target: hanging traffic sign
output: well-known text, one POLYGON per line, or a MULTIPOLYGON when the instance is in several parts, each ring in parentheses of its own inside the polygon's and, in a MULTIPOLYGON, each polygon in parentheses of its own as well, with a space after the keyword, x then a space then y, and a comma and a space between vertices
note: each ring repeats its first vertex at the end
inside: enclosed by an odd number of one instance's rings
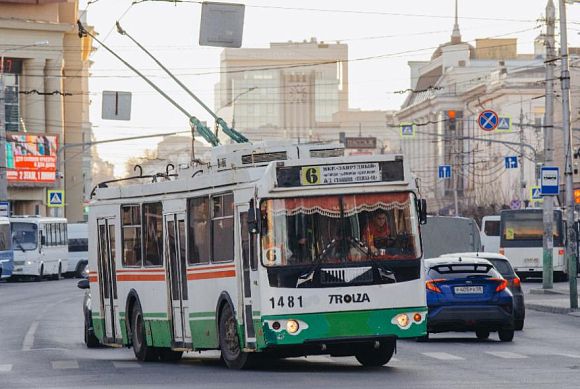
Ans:
POLYGON ((400 128, 400 134, 402 138, 414 137, 415 135, 414 129, 414 125, 411 123, 401 123, 400 128))
POLYGON ((505 157, 505 168, 508 169, 517 168, 518 166, 518 161, 517 156, 507 156, 509 157, 505 157))
POLYGON ((481 112, 478 118, 478 123, 480 128, 485 131, 492 131, 496 129, 498 125, 499 121, 499 117, 498 117, 497 113, 491 110, 486 110, 481 112))
POLYGON ((497 131, 511 131, 511 127, 512 123, 511 121, 511 117, 507 116, 500 116, 496 130, 497 131))
POLYGON ((545 196, 548 195, 559 195, 559 168, 557 167, 545 166, 541 168, 541 195, 545 196))
POLYGON ((439 165, 438 170, 438 178, 443 179, 450 179, 451 177, 451 165, 439 165))
POLYGON ((64 207, 64 190, 47 190, 47 206, 50 207, 64 207))

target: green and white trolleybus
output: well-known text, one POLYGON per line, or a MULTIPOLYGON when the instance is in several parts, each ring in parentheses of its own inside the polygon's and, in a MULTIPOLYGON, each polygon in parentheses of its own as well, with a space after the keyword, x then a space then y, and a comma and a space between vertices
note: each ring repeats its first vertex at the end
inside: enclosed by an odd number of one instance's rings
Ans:
POLYGON ((219 349, 227 367, 242 368, 259 353, 275 357, 312 355, 353 356, 366 367, 387 364, 396 348, 396 339, 425 336, 427 308, 421 256, 420 223, 426 219, 425 201, 421 199, 403 155, 345 156, 341 145, 272 143, 215 146, 210 163, 181 169, 177 174, 156 174, 152 182, 116 187, 99 186, 89 214, 89 250, 92 326, 100 343, 113 346, 132 346, 139 361, 180 359, 184 351, 219 349))

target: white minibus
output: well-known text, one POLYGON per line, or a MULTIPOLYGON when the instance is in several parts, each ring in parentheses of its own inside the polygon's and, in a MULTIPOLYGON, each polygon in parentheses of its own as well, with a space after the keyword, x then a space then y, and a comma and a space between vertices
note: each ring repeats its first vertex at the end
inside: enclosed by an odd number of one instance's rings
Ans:
POLYGON ((491 215, 489 216, 484 216, 482 220, 481 237, 482 251, 486 252, 495 253, 499 253, 500 243, 500 215, 491 215))
POLYGON ((83 274, 88 263, 88 227, 87 223, 69 223, 68 226, 68 265, 65 276, 70 276, 83 277, 83 274))

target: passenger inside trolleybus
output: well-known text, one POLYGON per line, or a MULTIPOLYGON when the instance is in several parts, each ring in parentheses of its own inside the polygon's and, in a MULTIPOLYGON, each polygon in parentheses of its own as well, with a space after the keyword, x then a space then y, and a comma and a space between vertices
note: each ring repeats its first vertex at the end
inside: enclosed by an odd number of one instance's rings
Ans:
POLYGON ((285 266, 318 263, 334 263, 370 261, 414 259, 419 258, 419 238, 415 223, 411 223, 411 218, 416 216, 416 210, 411 195, 405 193, 315 197, 305 198, 268 200, 262 203, 263 232, 262 245, 263 250, 272 252, 266 257, 265 266, 285 266))

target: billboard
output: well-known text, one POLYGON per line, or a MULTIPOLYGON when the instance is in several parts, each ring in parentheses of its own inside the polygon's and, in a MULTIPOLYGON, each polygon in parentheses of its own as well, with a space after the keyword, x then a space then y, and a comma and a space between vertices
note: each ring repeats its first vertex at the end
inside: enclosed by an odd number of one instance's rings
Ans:
POLYGON ((57 136, 51 135, 7 134, 6 143, 6 157, 7 177, 9 183, 44 183, 51 184, 55 182, 56 176, 56 172, 58 141, 57 136))

